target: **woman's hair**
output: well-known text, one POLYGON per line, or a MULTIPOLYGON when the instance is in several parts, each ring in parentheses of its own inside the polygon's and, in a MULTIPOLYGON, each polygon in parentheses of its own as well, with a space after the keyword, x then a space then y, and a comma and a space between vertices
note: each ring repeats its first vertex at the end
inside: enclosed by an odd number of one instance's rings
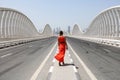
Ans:
POLYGON ((63 35, 63 31, 61 31, 60 30, 59 35, 63 35))

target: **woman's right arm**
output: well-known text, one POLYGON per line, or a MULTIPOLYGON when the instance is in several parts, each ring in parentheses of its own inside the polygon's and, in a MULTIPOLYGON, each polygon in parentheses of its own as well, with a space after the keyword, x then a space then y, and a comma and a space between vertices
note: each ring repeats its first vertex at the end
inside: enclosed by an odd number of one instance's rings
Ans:
POLYGON ((60 45, 59 38, 58 36, 58 47, 60 45))
POLYGON ((66 37, 65 39, 66 49, 68 49, 68 44, 67 46, 66 37))

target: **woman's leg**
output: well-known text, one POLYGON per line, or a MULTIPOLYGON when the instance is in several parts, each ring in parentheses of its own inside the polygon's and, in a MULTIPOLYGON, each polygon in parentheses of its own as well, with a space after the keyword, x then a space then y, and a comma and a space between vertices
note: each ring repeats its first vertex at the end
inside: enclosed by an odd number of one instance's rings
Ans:
POLYGON ((61 66, 61 62, 59 62, 59 66, 61 66))

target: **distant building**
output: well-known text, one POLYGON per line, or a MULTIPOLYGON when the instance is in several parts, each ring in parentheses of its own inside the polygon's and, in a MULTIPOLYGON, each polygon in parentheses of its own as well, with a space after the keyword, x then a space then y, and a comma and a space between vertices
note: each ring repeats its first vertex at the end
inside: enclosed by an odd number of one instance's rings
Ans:
POLYGON ((71 30, 70 32, 70 26, 68 26, 68 32, 70 35, 71 30))

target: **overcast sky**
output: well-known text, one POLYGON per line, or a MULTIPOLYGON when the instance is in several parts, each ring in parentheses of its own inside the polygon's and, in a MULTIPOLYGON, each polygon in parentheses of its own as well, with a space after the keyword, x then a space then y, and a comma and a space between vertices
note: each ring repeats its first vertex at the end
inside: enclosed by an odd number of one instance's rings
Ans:
POLYGON ((39 30, 42 30, 46 24, 50 24, 50 25, 52 28, 61 27, 62 30, 66 30, 68 26, 71 26, 71 28, 75 25, 73 24, 78 24, 79 26, 82 30, 87 28, 96 15, 98 14, 105 9, 113 6, 117 6, 120 5, 120 0, 0 0, 0 7, 6 7, 15 9, 21 12, 30 18, 30 20, 34 23, 35 27, 39 30))

